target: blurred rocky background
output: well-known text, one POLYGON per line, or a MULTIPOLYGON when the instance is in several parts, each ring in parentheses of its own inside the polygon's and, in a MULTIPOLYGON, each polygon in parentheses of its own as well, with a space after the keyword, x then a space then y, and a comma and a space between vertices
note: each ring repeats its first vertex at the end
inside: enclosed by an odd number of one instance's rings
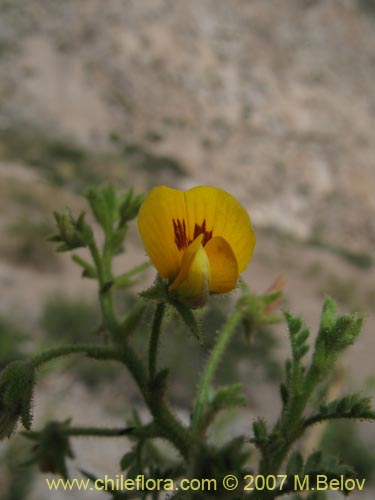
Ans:
MULTIPOLYGON (((254 258, 244 277, 254 291, 263 292, 280 273, 286 277, 285 306, 302 315, 315 332, 324 295, 329 293, 345 311, 361 310, 367 318, 361 339, 341 362, 334 386, 338 393, 360 389, 372 395, 375 387, 374 284, 374 119, 375 3, 371 0, 129 0, 0 0, 0 366, 39 347, 83 339, 97 327, 94 283, 82 279, 67 255, 57 255, 46 239, 53 230, 52 211, 68 206, 77 211, 86 208, 82 195, 88 186, 110 181, 120 190, 132 185, 140 192, 160 183, 183 189, 207 183, 231 191, 250 212, 258 237, 254 258)), ((69 359, 43 371, 35 400, 35 428, 50 419, 72 417, 76 426, 89 417, 91 424, 123 425, 139 402, 130 379, 111 366, 101 368, 69 359)), ((274 403, 281 362, 287 354, 285 325, 245 346, 242 338, 234 345, 223 376, 226 381, 241 378, 249 395, 249 410, 237 417, 237 430, 249 434, 252 417, 263 413, 271 422, 277 413, 274 403)), ((12 445, 0 447, 0 496, 9 500, 35 499, 104 498, 97 493, 50 493, 35 470, 16 468, 27 444, 18 436, 12 445)), ((370 481, 375 440, 373 428, 366 424, 350 428, 337 424, 319 434, 328 448, 343 451, 370 481), (352 450, 346 439, 356 431, 363 446, 352 450)), ((118 474, 117 464, 128 444, 111 441, 77 441, 77 464, 96 473, 118 474)), ((172 398, 186 419, 194 383, 190 364, 177 363, 172 398)), ((169 332, 164 348, 166 361, 187 359, 185 348, 197 355, 197 348, 181 325, 181 332, 169 332)), ((116 269, 123 271, 146 259, 134 225, 125 254, 116 260, 116 269)), ((220 312, 230 305, 231 296, 219 299, 202 318, 213 330, 220 325, 220 312)), ((135 296, 129 293, 119 297, 119 308, 131 303, 135 296)), ((370 487, 351 498, 370 499, 372 495, 370 487)), ((138 288, 150 283, 154 273, 150 270, 138 288)), ((202 361, 204 352, 193 357, 202 361)), ((226 438, 225 421, 221 433, 226 438)))

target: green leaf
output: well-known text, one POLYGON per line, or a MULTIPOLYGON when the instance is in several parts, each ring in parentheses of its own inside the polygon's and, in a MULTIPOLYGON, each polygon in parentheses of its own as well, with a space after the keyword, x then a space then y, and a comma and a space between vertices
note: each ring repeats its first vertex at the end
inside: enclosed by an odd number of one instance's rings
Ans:
POLYGON ((294 361, 298 361, 308 352, 309 346, 306 342, 310 334, 309 330, 300 316, 294 316, 289 312, 285 310, 284 315, 287 321, 291 342, 292 352, 294 361))
POLYGON ((149 268, 152 264, 151 261, 147 261, 133 268, 119 276, 118 276, 114 279, 114 283, 118 288, 127 287, 132 285, 136 282, 131 278, 134 276, 144 271, 149 268))
POLYGON ((134 195, 132 188, 123 194, 120 204, 120 210, 119 208, 120 216, 120 226, 124 225, 131 220, 135 218, 138 214, 141 205, 144 199, 145 195, 143 194, 138 195, 134 195))
POLYGON ((83 271, 82 276, 88 278, 97 279, 97 273, 94 267, 85 260, 79 256, 75 254, 74 253, 71 257, 73 261, 81 267, 83 268, 83 271))
POLYGON ((166 281, 159 277, 157 277, 153 285, 149 289, 142 291, 139 295, 143 298, 150 300, 167 301, 168 297, 168 286, 166 281))
POLYGON ((229 471, 242 475, 241 469, 248 460, 250 453, 250 449, 246 446, 246 442, 244 436, 237 436, 232 439, 228 442, 220 449, 218 453, 219 463, 223 469, 225 474, 229 471))
POLYGON ((336 322, 337 312, 337 306, 334 300, 327 296, 323 306, 319 330, 322 332, 328 332, 332 330, 336 322))
POLYGON ((315 471, 319 471, 321 467, 322 459, 322 453, 321 451, 317 451, 310 454, 310 455, 307 460, 305 466, 305 473, 307 474, 311 473, 315 471))
POLYGON ((286 471, 288 475, 296 475, 300 474, 303 468, 303 460, 302 456, 299 451, 294 451, 291 455, 288 462, 287 466, 286 471))
POLYGON ((137 457, 135 452, 133 451, 129 452, 128 452, 121 458, 120 463, 120 467, 122 471, 126 470, 127 469, 135 462, 137 457))
POLYGON ((177 301, 169 300, 170 304, 174 306, 174 307, 181 317, 186 325, 193 334, 198 340, 202 344, 202 338, 200 328, 197 320, 189 306, 177 301))
POLYGON ((143 472, 139 464, 137 462, 128 469, 127 475, 127 478, 131 479, 135 479, 138 475, 142 475, 143 472))
POLYGON ((143 317, 146 308, 146 304, 142 302, 138 302, 132 309, 126 317, 121 323, 119 329, 121 333, 121 336, 127 337, 132 334, 134 330, 138 327, 143 317))
POLYGON ((158 372, 150 384, 150 390, 151 388, 153 398, 156 400, 163 398, 167 388, 167 382, 170 371, 166 368, 158 372))
POLYGON ((336 353, 352 345, 359 334, 363 323, 363 316, 356 314, 348 314, 340 316, 336 316, 336 304, 332 299, 327 298, 323 308, 319 331, 316 342, 317 363, 320 363, 320 369, 331 364, 336 353))
POLYGON ((30 430, 32 419, 32 403, 34 388, 36 380, 35 368, 29 361, 14 361, 6 366, 0 373, 0 440, 11 435, 15 429, 19 418, 26 430, 30 430))
POLYGON ((116 255, 122 252, 123 250, 123 245, 125 238, 127 230, 127 226, 123 226, 113 231, 112 235, 111 236, 110 243, 112 250, 113 254, 116 255))
POLYGON ((289 397, 289 391, 287 387, 284 383, 281 383, 280 386, 280 394, 282 402, 284 406, 288 403, 289 397))
POLYGON ((336 478, 341 476, 350 477, 354 477, 356 474, 352 467, 346 464, 340 462, 336 457, 326 454, 321 451, 316 451, 311 454, 306 461, 304 469, 304 474, 308 475, 312 478, 318 474, 322 474, 336 478))
POLYGON ((338 350, 342 350, 353 344, 355 340, 359 334, 362 326, 363 321, 363 317, 354 314, 352 315, 344 315, 338 318, 335 325, 332 336, 336 336, 336 347, 338 350))
POLYGON ((242 384, 234 384, 232 385, 223 387, 214 392, 210 397, 203 417, 201 426, 202 430, 208 427, 208 426, 220 411, 236 407, 247 405, 248 401, 246 396, 242 392, 242 384))
POLYGON ((260 448, 268 441, 268 436, 269 438, 267 427, 265 421, 261 418, 260 418, 253 423, 253 428, 254 436, 250 441, 260 448))
POLYGON ((211 407, 217 410, 237 406, 242 406, 246 405, 248 401, 246 396, 242 392, 242 384, 234 384, 229 386, 223 387, 217 390, 214 395, 210 403, 211 407))
POLYGON ((371 404, 371 399, 367 397, 363 397, 359 394, 353 394, 332 401, 327 404, 323 402, 320 406, 319 414, 310 418, 316 421, 328 419, 343 418, 373 419, 375 419, 375 413, 371 404))

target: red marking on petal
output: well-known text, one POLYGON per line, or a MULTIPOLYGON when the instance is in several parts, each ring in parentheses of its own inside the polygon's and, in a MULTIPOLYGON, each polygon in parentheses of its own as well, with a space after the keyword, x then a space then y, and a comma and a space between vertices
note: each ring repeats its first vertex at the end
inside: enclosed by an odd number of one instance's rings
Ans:
POLYGON ((206 220, 204 219, 201 225, 195 223, 193 238, 189 240, 186 233, 186 224, 185 220, 173 219, 173 227, 175 238, 175 242, 178 250, 183 250, 187 248, 199 235, 203 234, 202 244, 204 247, 212 237, 213 233, 213 229, 208 231, 206 227, 206 220))

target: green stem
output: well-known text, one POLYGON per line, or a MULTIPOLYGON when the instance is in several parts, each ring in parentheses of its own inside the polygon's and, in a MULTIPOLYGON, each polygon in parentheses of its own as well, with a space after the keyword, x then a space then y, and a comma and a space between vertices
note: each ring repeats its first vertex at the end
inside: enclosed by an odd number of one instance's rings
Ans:
POLYGON ((89 246, 90 252, 92 256, 97 272, 99 284, 101 289, 104 285, 103 276, 102 261, 98 248, 94 239, 93 239, 89 246))
POLYGON ((86 344, 80 345, 68 345, 48 350, 34 356, 31 360, 32 365, 37 368, 50 361, 57 358, 73 354, 84 354, 92 358, 99 359, 105 359, 120 360, 118 352, 114 349, 110 347, 86 344))
MULTIPOLYGON (((291 398, 277 423, 276 424, 270 436, 271 440, 273 435, 281 435, 284 439, 285 443, 274 451, 263 453, 258 474, 265 477, 269 475, 277 475, 292 445, 302 434, 304 430, 304 424, 303 415, 308 401, 315 388, 321 379, 321 375, 317 369, 313 360, 304 380, 303 387, 303 392, 297 392, 291 395, 291 398)), ((264 500, 273 498, 273 492, 266 490, 261 491, 255 491, 250 496, 251 499, 264 500)))
POLYGON ((118 437, 122 436, 126 437, 132 434, 132 428, 120 428, 116 429, 112 428, 105 429, 107 428, 87 427, 67 427, 66 431, 66 435, 73 436, 80 436, 84 437, 88 436, 107 437, 118 437))
POLYGON ((106 235, 103 247, 102 256, 101 256, 97 246, 95 240, 92 241, 89 247, 97 272, 100 289, 99 297, 102 313, 109 330, 113 336, 113 340, 117 340, 118 326, 113 306, 112 293, 112 283, 111 258, 112 258, 110 245, 108 244, 109 237, 106 235))
MULTIPOLYGON (((143 364, 139 359, 136 353, 128 342, 121 337, 120 328, 113 305, 112 287, 113 279, 111 267, 112 259, 112 250, 110 242, 111 236, 111 229, 105 231, 105 239, 101 255, 99 254, 95 241, 91 243, 90 248, 98 273, 100 288, 100 300, 103 317, 113 340, 120 346, 119 355, 136 382, 153 417, 163 436, 174 444, 184 458, 188 459, 189 441, 189 434, 187 430, 177 419, 169 409, 162 397, 156 399, 149 389, 148 381, 143 364)), ((156 350, 152 356, 153 360, 151 364, 155 367, 156 361, 156 350)), ((159 308, 159 314, 161 314, 161 309, 159 308)), ((159 322, 154 319, 154 323, 159 322)))
MULTIPOLYGON (((86 437, 92 436, 99 437, 120 437, 122 436, 126 437, 131 434, 133 435, 134 428, 116 428, 118 429, 110 428, 88 427, 75 427, 65 426, 62 431, 65 436, 86 437)), ((32 439, 37 438, 41 436, 41 432, 35 431, 26 431, 22 434, 32 439)))
MULTIPOLYGON (((150 438, 161 437, 161 435, 153 422, 149 424, 144 426, 135 427, 115 428, 84 427, 66 427, 65 434, 70 436, 85 437, 89 436, 106 437, 133 437, 137 436, 143 439, 150 438)), ((35 433, 36 436, 40 433, 35 433)))
POLYGON ((157 352, 159 343, 159 339, 161 331, 161 327, 166 307, 164 302, 160 302, 157 306, 155 313, 150 339, 149 348, 149 377, 150 381, 154 379, 156 372, 157 356, 157 352))
POLYGON ((159 429, 160 435, 164 437, 174 444, 184 458, 187 459, 190 442, 190 437, 187 429, 181 424, 170 410, 164 400, 160 398, 156 399, 150 391, 148 382, 144 368, 136 353, 130 345, 126 344, 123 349, 121 354, 121 358, 136 382, 153 417, 159 429))
POLYGON ((105 282, 112 281, 113 278, 112 273, 112 248, 111 244, 112 232, 112 228, 110 228, 105 231, 105 238, 102 251, 102 263, 103 277, 105 282))
POLYGON ((244 314, 244 310, 239 306, 230 317, 224 326, 220 333, 208 360, 199 384, 197 394, 193 416, 192 425, 193 436, 199 433, 201 421, 206 408, 208 391, 212 380, 214 376, 222 356, 244 314))

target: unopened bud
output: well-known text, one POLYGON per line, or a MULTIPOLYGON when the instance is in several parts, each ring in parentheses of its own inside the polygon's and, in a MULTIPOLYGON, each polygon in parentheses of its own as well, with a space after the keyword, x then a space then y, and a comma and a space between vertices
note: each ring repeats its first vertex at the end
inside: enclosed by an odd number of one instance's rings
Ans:
POLYGON ((23 361, 15 361, 4 368, 0 374, 0 440, 10 436, 14 431, 20 418, 25 429, 29 430, 31 426, 32 416, 31 410, 33 391, 35 380, 35 370, 31 363, 23 361))

